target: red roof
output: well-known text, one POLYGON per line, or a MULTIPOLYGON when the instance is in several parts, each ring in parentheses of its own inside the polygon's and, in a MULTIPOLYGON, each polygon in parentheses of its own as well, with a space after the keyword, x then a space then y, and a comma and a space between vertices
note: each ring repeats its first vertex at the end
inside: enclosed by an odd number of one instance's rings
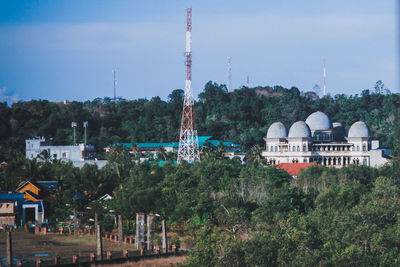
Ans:
POLYGON ((273 165, 277 168, 279 168, 283 169, 293 176, 297 176, 303 168, 304 169, 305 169, 318 164, 314 163, 279 163, 281 164, 273 165))

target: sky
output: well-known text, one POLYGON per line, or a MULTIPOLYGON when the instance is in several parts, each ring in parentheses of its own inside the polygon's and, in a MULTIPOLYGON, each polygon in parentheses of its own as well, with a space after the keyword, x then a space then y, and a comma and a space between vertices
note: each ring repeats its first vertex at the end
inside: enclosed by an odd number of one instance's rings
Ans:
POLYGON ((225 0, 170 1, 160 0, 50 0, 46 1, 30 0, 0 0, 0 101, 11 102, 34 99, 46 99, 52 101, 83 101, 106 97, 113 97, 113 78, 112 69, 117 69, 117 96, 127 99, 150 98, 158 96, 165 100, 174 89, 183 89, 186 75, 184 62, 186 19, 186 7, 192 7, 192 75, 193 93, 195 97, 202 92, 206 83, 210 80, 219 84, 227 84, 227 57, 231 56, 232 89, 246 85, 246 76, 249 75, 250 87, 279 85, 289 88, 294 86, 305 92, 310 91, 317 84, 323 88, 323 76, 322 61, 326 59, 327 89, 328 94, 360 94, 363 89, 373 89, 375 82, 380 80, 393 92, 400 92, 398 78, 398 27, 397 6, 395 0, 293 0, 289 1, 275 0, 225 0))

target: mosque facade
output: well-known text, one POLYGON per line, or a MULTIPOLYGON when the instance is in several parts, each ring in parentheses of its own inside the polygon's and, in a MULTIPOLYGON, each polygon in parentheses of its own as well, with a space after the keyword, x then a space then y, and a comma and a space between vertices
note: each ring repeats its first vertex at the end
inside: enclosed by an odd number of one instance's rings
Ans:
POLYGON ((380 166, 386 163, 390 160, 390 150, 386 149, 380 148, 379 140, 372 140, 371 134, 367 125, 362 121, 357 121, 351 126, 347 132, 340 122, 333 122, 325 113, 318 111, 308 116, 307 121, 296 121, 290 128, 288 133, 284 123, 278 122, 273 123, 269 128, 265 140, 266 144, 262 156, 267 160, 268 164, 293 163, 316 163, 324 166, 341 167, 352 164, 376 167, 380 166))

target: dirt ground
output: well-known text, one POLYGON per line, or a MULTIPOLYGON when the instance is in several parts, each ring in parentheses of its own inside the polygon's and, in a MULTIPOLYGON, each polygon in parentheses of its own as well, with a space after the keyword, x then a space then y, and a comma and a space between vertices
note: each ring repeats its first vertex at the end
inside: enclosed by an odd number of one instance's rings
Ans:
MULTIPOLYGON (((12 232, 13 254, 13 258, 16 260, 21 260, 25 263, 30 263, 34 262, 39 258, 43 260, 43 262, 49 261, 53 262, 55 256, 60 256, 61 260, 66 263, 72 261, 72 255, 78 255, 83 260, 89 257, 89 253, 96 253, 96 241, 94 236, 86 235, 62 235, 51 233, 44 235, 35 235, 31 233, 21 232, 12 232)), ((128 250, 131 256, 138 255, 134 245, 124 244, 121 245, 115 242, 103 239, 103 252, 111 251, 113 253, 113 257, 122 257, 122 250, 128 250)), ((2 232, 0 234, 0 260, 4 261, 6 256, 6 233, 2 232)))

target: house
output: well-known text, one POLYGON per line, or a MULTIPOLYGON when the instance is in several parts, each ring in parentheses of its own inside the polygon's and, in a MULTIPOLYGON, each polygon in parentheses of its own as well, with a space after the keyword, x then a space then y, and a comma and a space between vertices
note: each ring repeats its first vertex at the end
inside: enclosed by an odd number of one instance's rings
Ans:
POLYGON ((44 220, 44 210, 42 201, 31 201, 25 197, 25 193, 0 192, 0 221, 2 225, 5 224, 14 226, 15 224, 22 225, 28 222, 33 222, 42 223, 44 220))

